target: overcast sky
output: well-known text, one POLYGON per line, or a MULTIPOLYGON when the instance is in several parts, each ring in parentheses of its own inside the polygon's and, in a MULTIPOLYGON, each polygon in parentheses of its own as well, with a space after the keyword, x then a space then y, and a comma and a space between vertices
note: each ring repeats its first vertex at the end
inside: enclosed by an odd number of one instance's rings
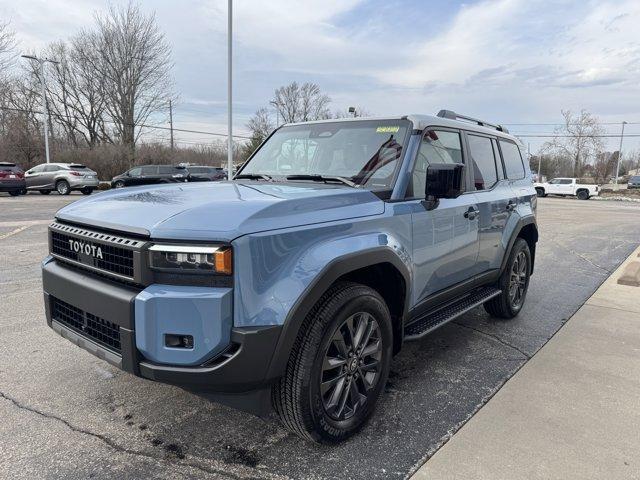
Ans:
MULTIPOLYGON (((235 129, 242 134, 249 115, 268 102, 277 87, 294 80, 317 82, 332 99, 332 111, 359 104, 378 116, 414 113, 436 113, 441 107, 509 125, 513 133, 552 133, 553 125, 522 126, 517 123, 560 123, 560 109, 587 109, 605 123, 638 122, 625 130, 639 137, 625 139, 625 148, 639 148, 640 140, 640 0, 489 0, 460 2, 452 0, 268 0, 237 0, 234 4, 235 53, 234 80, 235 129)), ((226 0, 149 0, 139 3, 145 12, 153 12, 173 49, 175 87, 180 99, 173 114, 176 127, 224 133, 226 118, 226 0)), ((92 23, 93 12, 104 9, 108 2, 96 0, 0 0, 0 18, 10 19, 23 51, 37 51, 52 41, 64 39, 92 23)), ((179 141, 200 141, 211 137, 177 134, 179 141)), ((523 138, 535 151, 544 139, 523 138)), ((607 125, 610 134, 619 133, 620 125, 607 125)), ((617 149, 618 138, 607 141, 610 149, 617 149)))

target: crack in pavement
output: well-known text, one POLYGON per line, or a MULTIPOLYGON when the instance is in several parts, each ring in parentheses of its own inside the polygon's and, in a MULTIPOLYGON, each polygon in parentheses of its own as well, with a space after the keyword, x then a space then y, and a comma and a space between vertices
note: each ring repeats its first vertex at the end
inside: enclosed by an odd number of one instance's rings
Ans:
POLYGON ((548 238, 557 245, 566 250, 570 253, 574 255, 598 269, 603 271, 607 276, 611 275, 613 272, 610 270, 597 264, 580 253, 575 251, 569 247, 568 247, 552 237, 548 238))
POLYGON ((164 456, 156 455, 146 452, 130 449, 117 444, 107 436, 84 429, 73 425, 63 418, 43 412, 32 407, 23 404, 12 397, 0 391, 0 397, 10 402, 17 408, 28 411, 48 419, 59 421, 74 432, 79 433, 93 437, 99 440, 116 451, 134 456, 138 456, 171 464, 177 466, 188 466, 209 474, 220 475, 237 479, 241 477, 228 472, 205 467, 196 463, 188 461, 180 461, 172 462, 167 460, 164 456))
POLYGON ((519 348, 507 342, 496 335, 471 326, 459 323, 453 320, 452 323, 459 326, 479 333, 483 335, 487 336, 512 349, 518 352, 522 355, 528 360, 533 356, 525 352, 519 348))

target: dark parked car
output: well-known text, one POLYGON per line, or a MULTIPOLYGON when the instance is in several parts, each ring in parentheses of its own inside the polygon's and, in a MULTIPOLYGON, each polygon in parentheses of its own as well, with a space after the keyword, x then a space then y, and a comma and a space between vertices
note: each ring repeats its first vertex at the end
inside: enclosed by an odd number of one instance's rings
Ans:
POLYGON ((629 178, 627 188, 630 189, 636 188, 640 188, 640 175, 634 175, 629 178))
POLYGON ((192 182, 207 181, 216 181, 223 180, 227 178, 226 174, 222 167, 202 166, 188 166, 187 169, 189 173, 188 181, 192 182))
POLYGON ((30 169, 25 174, 26 186, 28 190, 36 190, 45 195, 50 193, 55 190, 61 195, 67 195, 73 190, 79 190, 85 195, 90 195, 98 186, 99 182, 96 172, 81 164, 57 163, 44 163, 30 169))
POLYGON ((0 162, 0 192, 7 192, 12 196, 17 196, 25 191, 26 186, 24 177, 24 173, 22 169, 14 163, 6 162, 0 162))
POLYGON ((113 178, 110 185, 114 188, 120 188, 128 186, 132 186, 167 183, 186 182, 188 178, 189 174, 185 167, 180 166, 162 165, 147 165, 135 167, 124 173, 113 178))

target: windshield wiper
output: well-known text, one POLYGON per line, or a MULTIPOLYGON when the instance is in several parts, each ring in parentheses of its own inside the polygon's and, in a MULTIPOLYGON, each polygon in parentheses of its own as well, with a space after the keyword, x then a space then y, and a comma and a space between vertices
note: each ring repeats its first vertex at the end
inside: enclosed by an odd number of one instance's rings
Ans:
POLYGON ((272 177, 268 175, 264 174, 240 174, 233 178, 236 179, 245 179, 262 180, 271 181, 272 177))
POLYGON ((344 177, 338 176, 328 176, 317 174, 297 174, 295 175, 289 175, 285 177, 288 180, 306 180, 323 182, 334 181, 340 182, 351 187, 355 188, 359 188, 361 186, 356 183, 344 177))

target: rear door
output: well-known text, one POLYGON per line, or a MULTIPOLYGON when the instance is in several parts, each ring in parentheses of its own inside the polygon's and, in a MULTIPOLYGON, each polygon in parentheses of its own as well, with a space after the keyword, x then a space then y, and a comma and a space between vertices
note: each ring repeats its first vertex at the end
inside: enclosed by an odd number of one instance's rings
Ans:
POLYGON ((413 285, 413 304, 418 304, 437 292, 469 279, 473 276, 478 252, 478 220, 477 216, 478 206, 474 192, 464 193, 455 199, 440 199, 438 206, 432 210, 426 210, 423 204, 425 195, 426 173, 428 165, 432 163, 466 163, 461 132, 455 129, 434 127, 425 131, 417 155, 407 196, 417 199, 412 207, 414 280, 413 285))
POLYGON ((139 177, 139 184, 143 184, 145 185, 159 183, 160 180, 157 166, 143 166, 141 170, 141 177, 139 177))
POLYGON ((505 176, 502 162, 496 138, 472 132, 467 132, 466 136, 473 181, 472 188, 474 189, 480 212, 478 229, 479 239, 479 249, 478 260, 475 266, 475 273, 479 274, 499 268, 505 251, 506 246, 503 242, 506 226, 512 211, 515 207, 516 197, 505 176))

